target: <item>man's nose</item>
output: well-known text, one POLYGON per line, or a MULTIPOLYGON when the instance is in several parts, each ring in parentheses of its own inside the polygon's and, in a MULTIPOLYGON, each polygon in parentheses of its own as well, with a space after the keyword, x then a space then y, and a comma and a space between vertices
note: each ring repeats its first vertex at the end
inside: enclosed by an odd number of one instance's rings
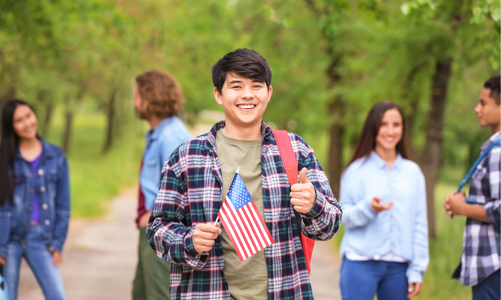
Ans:
POLYGON ((250 87, 245 87, 241 96, 243 98, 252 98, 254 96, 250 87))

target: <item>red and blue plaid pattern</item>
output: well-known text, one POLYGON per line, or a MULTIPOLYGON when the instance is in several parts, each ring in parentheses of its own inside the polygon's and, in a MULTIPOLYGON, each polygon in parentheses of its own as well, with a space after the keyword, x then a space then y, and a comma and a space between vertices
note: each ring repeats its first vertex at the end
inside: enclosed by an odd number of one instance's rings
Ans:
MULTIPOLYGON (((225 126, 224 120, 213 126, 210 132, 184 143, 175 150, 163 168, 160 187, 147 230, 147 236, 152 247, 160 258, 172 263, 171 278, 171 299, 230 299, 228 284, 224 278, 223 267, 224 262, 221 238, 217 238, 210 252, 198 253, 194 250, 192 237, 196 224, 214 222, 221 207, 223 197, 221 168, 217 153, 215 137, 217 132, 225 126)), ((261 153, 262 181, 265 223, 275 243, 265 248, 265 255, 268 268, 268 287, 269 299, 314 299, 294 215, 290 202, 290 186, 271 129, 263 122, 262 127, 263 143, 261 153)), ((341 210, 330 188, 329 183, 311 148, 298 135, 290 134, 293 149, 298 161, 298 171, 304 167, 308 169, 307 176, 316 189, 317 198, 313 208, 308 214, 302 215, 303 233, 310 238, 317 240, 330 240, 339 229, 341 218, 341 210)))

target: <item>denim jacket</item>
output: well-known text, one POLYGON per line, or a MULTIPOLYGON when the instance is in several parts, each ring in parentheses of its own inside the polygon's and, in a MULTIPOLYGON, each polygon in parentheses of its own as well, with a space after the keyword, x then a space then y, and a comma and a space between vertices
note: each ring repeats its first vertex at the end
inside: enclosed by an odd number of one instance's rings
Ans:
POLYGON ((143 157, 144 161, 140 176, 140 185, 145 198, 145 207, 146 211, 151 211, 159 190, 161 172, 165 162, 168 160, 172 152, 182 143, 191 139, 191 135, 186 127, 180 119, 176 115, 162 120, 155 130, 150 130, 146 135, 146 145, 143 157))
POLYGON ((42 140, 42 155, 36 174, 32 174, 31 164, 18 154, 14 163, 16 178, 12 204, 9 200, 0 208, 0 256, 6 257, 8 243, 14 242, 25 243, 25 237, 31 224, 32 208, 35 190, 39 191, 39 201, 40 222, 43 238, 47 246, 61 252, 66 238, 70 215, 70 195, 68 166, 66 158, 62 150, 58 147, 42 140), (35 186, 31 176, 37 176, 37 186, 35 186))

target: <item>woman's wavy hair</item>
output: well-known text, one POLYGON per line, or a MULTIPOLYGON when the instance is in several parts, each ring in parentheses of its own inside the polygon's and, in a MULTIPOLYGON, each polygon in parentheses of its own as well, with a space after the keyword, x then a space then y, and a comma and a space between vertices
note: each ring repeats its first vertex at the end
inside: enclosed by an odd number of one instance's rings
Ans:
POLYGON ((146 113, 149 116, 153 115, 162 119, 176 115, 183 108, 184 99, 181 87, 176 82, 172 75, 164 71, 154 70, 142 73, 136 77, 136 81, 138 88, 138 92, 142 100, 147 102, 146 113))
POLYGON ((409 153, 406 146, 406 124, 402 108, 398 105, 390 101, 383 101, 374 105, 369 112, 364 124, 362 131, 358 138, 354 153, 347 167, 353 163, 356 160, 362 157, 368 158, 371 153, 374 149, 376 144, 376 138, 379 132, 385 112, 391 109, 396 109, 400 114, 402 118, 402 135, 401 139, 396 146, 396 150, 403 158, 410 159, 409 153))
POLYGON ((12 203, 12 198, 14 190, 14 185, 16 174, 15 175, 14 163, 19 147, 20 137, 14 132, 13 122, 14 112, 19 105, 25 105, 29 107, 34 111, 32 107, 27 103, 18 99, 11 99, 3 107, 2 113, 1 128, 0 155, 0 205, 4 205, 8 201, 12 203))

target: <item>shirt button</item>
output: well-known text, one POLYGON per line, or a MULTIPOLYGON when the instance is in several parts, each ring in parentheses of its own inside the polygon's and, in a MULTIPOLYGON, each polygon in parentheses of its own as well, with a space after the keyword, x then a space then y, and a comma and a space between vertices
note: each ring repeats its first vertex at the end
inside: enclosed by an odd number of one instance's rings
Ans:
POLYGON ((42 193, 45 192, 45 188, 43 185, 40 189, 42 193))
POLYGON ((42 207, 45 211, 48 207, 48 206, 45 202, 42 206, 42 207))
POLYGON ((29 206, 28 206, 25 208, 29 211, 31 211, 33 209, 29 206))
POLYGON ((375 255, 374 258, 376 260, 380 260, 381 256, 380 258, 380 255, 375 255))
POLYGON ((28 189, 29 194, 30 193, 33 193, 34 191, 34 190, 30 188, 31 189, 28 189))
POLYGON ((29 224, 25 222, 24 224, 23 222, 24 227, 28 227, 29 225, 29 224))
POLYGON ((50 221, 49 220, 45 220, 45 225, 49 226, 50 225, 50 221))
POLYGON ((39 169, 38 171, 38 175, 42 176, 44 173, 43 169, 39 169))

